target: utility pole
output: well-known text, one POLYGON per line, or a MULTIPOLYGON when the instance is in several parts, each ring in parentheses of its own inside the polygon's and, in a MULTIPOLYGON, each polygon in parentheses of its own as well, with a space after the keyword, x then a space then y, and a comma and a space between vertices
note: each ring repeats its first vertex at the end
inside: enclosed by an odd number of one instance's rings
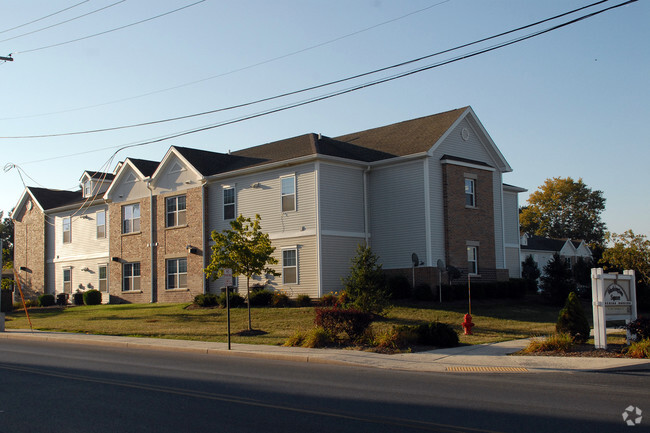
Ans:
POLYGON ((14 61, 14 60, 11 56, 11 55, 7 56, 0 56, 0 60, 5 61, 14 61))

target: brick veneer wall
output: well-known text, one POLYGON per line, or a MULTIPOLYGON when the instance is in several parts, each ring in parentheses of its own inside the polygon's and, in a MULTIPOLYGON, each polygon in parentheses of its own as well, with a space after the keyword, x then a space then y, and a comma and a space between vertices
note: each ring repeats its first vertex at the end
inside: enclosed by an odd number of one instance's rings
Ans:
POLYGON ((40 294, 48 292, 54 293, 54 288, 46 288, 47 277, 45 265, 46 261, 45 252, 45 216, 35 204, 30 211, 25 206, 21 213, 15 216, 14 227, 14 266, 18 273, 23 293, 26 298, 35 298, 40 294), (20 271, 20 267, 25 267, 28 271, 20 271))
POLYGON ((478 242, 478 258, 479 274, 482 280, 497 280, 495 249, 494 217, 493 177, 491 171, 451 164, 443 164, 443 183, 445 226, 445 239, 446 261, 448 265, 457 267, 465 276, 467 272, 467 241, 478 242), (475 176, 475 194, 476 206, 472 208, 465 205, 464 181, 467 174, 475 176))

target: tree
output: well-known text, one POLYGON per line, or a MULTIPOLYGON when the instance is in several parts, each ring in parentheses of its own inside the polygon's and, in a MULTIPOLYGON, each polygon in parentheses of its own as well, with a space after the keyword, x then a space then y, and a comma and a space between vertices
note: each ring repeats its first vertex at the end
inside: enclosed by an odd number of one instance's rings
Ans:
POLYGON ((544 274, 541 278, 542 284, 542 290, 544 295, 548 296, 550 300, 553 304, 560 305, 567 297, 569 293, 575 289, 575 284, 572 278, 572 273, 567 262, 559 254, 555 253, 551 259, 544 268, 544 274))
POLYGON ((580 343, 586 342, 590 334, 590 326, 579 299, 575 292, 570 292, 567 298, 563 309, 560 311, 556 325, 556 331, 559 333, 569 333, 575 342, 580 343))
POLYGON ((537 262, 533 259, 532 255, 528 255, 522 263, 522 279, 526 280, 528 289, 532 291, 537 291, 538 280, 541 275, 537 262))
POLYGON ((4 212, 0 211, 0 238, 2 241, 2 261, 4 269, 10 269, 13 267, 14 231, 14 227, 13 220, 8 217, 2 219, 3 213, 4 212))
POLYGON ((637 235, 631 230, 627 230, 623 234, 607 233, 606 238, 608 247, 603 252, 603 257, 600 263, 606 263, 620 270, 631 269, 635 271, 638 281, 645 284, 650 284, 650 242, 645 235, 637 235))
POLYGON ((214 229, 211 234, 211 238, 215 243, 212 247, 211 263, 203 270, 207 275, 213 279, 222 277, 226 268, 232 269, 233 276, 245 276, 247 280, 248 329, 252 331, 251 318, 250 289, 250 279, 255 276, 260 276, 264 274, 277 276, 281 274, 267 266, 279 263, 272 255, 275 249, 272 245, 268 234, 262 232, 260 223, 261 219, 257 213, 254 221, 241 215, 230 223, 231 229, 226 229, 219 233, 214 229))
POLYGON ((389 302, 390 293, 388 289, 382 267, 378 262, 378 257, 372 252, 370 247, 364 244, 359 244, 357 248, 356 256, 352 258, 351 263, 350 274, 344 280, 345 291, 349 296, 351 305, 364 312, 370 313, 379 314, 385 309, 389 302))
POLYGON ((598 245, 603 244, 606 226, 600 217, 605 208, 605 199, 602 191, 590 189, 580 178, 577 182, 570 177, 565 178, 557 177, 545 181, 538 189, 530 195, 527 206, 522 207, 520 211, 520 224, 523 231, 529 234, 553 238, 562 238, 581 239, 592 245, 598 245))

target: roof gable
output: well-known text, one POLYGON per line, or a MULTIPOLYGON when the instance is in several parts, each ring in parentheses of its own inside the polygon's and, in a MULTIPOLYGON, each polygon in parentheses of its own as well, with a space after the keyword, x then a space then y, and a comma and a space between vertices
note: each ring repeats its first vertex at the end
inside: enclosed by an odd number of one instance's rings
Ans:
POLYGON ((120 167, 113 181, 104 194, 105 197, 112 200, 115 192, 122 184, 145 180, 150 177, 155 171, 159 164, 158 162, 154 161, 130 158, 127 158, 120 167))

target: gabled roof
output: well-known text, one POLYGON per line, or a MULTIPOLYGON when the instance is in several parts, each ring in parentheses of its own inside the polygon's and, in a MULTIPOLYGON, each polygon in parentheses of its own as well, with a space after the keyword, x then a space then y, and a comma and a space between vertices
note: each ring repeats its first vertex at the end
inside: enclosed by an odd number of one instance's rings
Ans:
POLYGON ((239 169, 258 164, 268 162, 268 159, 258 158, 252 158, 234 155, 176 146, 173 147, 200 173, 204 176, 208 176, 239 169))
POLYGON ((521 245, 521 249, 535 250, 548 251, 552 251, 557 252, 561 251, 564 246, 567 242, 567 239, 559 239, 547 238, 539 236, 533 235, 527 235, 527 245, 521 245))
POLYGON ((112 181, 115 177, 116 176, 112 173, 101 172, 93 171, 86 170, 82 175, 80 179, 80 180, 84 178, 85 177, 87 177, 94 180, 105 181, 112 181))
POLYGON ((32 187, 28 187, 28 189, 31 193, 32 197, 39 203, 42 209, 46 211, 48 210, 78 203, 83 203, 84 200, 83 195, 81 190, 71 192, 70 191, 51 189, 32 187))
POLYGON ((148 177, 153 175, 159 164, 159 162, 150 160, 139 159, 133 158, 127 158, 143 176, 144 177, 148 177))

